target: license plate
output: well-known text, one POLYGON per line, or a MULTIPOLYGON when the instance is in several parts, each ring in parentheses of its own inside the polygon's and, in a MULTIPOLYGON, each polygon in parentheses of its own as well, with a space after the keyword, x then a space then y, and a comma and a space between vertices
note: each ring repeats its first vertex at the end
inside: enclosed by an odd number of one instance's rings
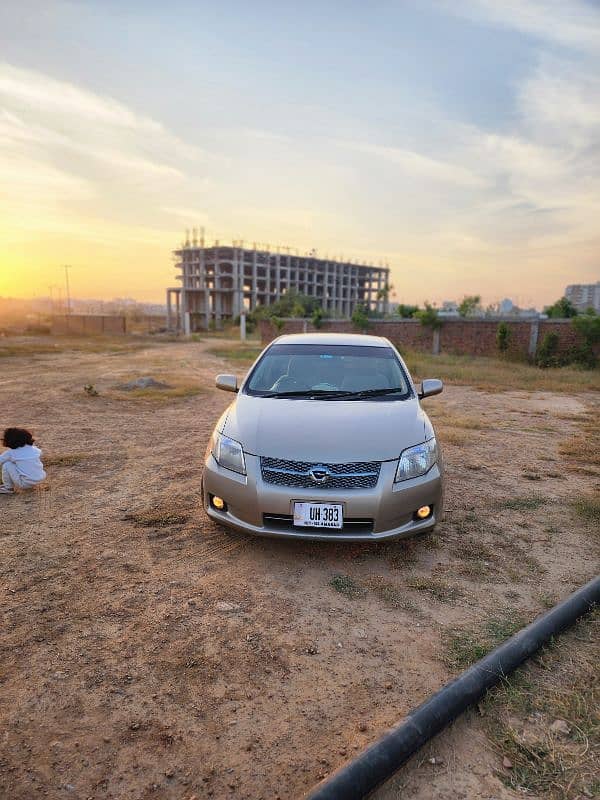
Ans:
POLYGON ((294 502, 294 517, 293 522, 294 526, 307 527, 330 528, 343 528, 343 508, 341 504, 323 503, 316 503, 294 502))

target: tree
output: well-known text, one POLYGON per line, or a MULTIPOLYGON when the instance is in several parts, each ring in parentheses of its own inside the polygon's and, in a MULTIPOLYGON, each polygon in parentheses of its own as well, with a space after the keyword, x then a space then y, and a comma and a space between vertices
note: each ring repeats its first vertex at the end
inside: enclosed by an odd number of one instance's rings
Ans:
POLYGON ((560 366, 560 360, 558 356, 559 340, 558 332, 550 331, 545 334, 537 353, 536 360, 537 365, 542 368, 555 367, 560 366))
POLYGON ((578 311, 566 297, 561 297, 559 300, 544 309, 544 313, 550 318, 555 318, 564 319, 576 317, 578 315, 578 311))
POLYGON ((442 327, 443 323, 442 319, 440 319, 437 308, 425 301, 425 308, 417 311, 414 315, 417 319, 419 319, 422 325, 429 327, 433 330, 438 330, 442 327))
POLYGON ((400 317, 405 318, 410 318, 414 317, 417 311, 419 311, 419 307, 415 305, 403 304, 399 304, 397 310, 400 317))
POLYGON ((254 323, 260 319, 267 319, 275 317, 296 317, 307 318, 312 316, 317 309, 322 309, 322 305, 319 298, 309 296, 299 293, 293 289, 281 296, 280 300, 267 306, 259 306, 247 315, 247 320, 254 323))
POLYGON ((386 301, 388 300, 390 293, 394 290, 394 286, 389 284, 385 284, 384 287, 377 292, 377 298, 386 301))
POLYGON ((312 324, 317 330, 321 328, 324 315, 323 307, 317 307, 314 311, 312 317, 312 324))
POLYGON ((497 347, 501 354, 506 354, 510 345, 511 331, 507 323, 503 321, 499 323, 497 330, 496 339, 497 347))
POLYGON ((363 331, 367 330, 369 326, 369 317, 368 308, 363 304, 357 304, 354 309, 351 319, 353 324, 359 329, 363 331))
POLYGON ((593 308, 589 308, 585 313, 572 318, 572 324, 575 329, 583 339, 583 344, 575 348, 572 353, 572 357, 574 361, 585 368, 592 369, 596 366, 598 360, 594 350, 594 346, 600 343, 600 317, 593 308))
POLYGON ((459 315, 463 318, 470 316, 480 308, 480 303, 481 299, 479 295, 467 296, 466 294, 458 306, 459 315))

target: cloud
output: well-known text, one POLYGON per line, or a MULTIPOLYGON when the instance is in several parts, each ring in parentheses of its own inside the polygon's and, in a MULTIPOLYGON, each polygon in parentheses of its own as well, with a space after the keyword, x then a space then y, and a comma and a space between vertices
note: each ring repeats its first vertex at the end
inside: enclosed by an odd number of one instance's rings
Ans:
POLYGON ((544 54, 540 59, 535 71, 525 79, 517 91, 517 104, 525 129, 533 136, 564 146, 579 149, 600 143, 600 56, 595 70, 592 64, 585 62, 584 66, 544 54))
POLYGON ((161 204, 179 207, 203 190, 203 176, 211 157, 202 150, 183 141, 158 121, 134 111, 118 101, 34 71, 0 62, 0 212, 18 228, 20 219, 39 229, 64 233, 71 226, 73 236, 94 239, 95 235, 85 221, 94 219, 104 235, 128 237, 126 225, 136 226, 153 218, 159 223, 161 204))
POLYGON ((200 223, 203 225, 208 225, 210 221, 208 214, 207 213, 193 208, 179 207, 173 207, 163 206, 161 210, 166 213, 186 220, 188 225, 197 225, 200 223))
POLYGON ((382 159, 395 166, 404 172, 417 178, 427 181, 447 183, 470 187, 481 187, 485 186, 485 180, 469 169, 463 166, 435 159, 414 151, 397 147, 372 144, 367 142, 345 141, 337 141, 337 145, 351 150, 382 159))
POLYGON ((571 48, 587 50, 597 53, 600 47, 600 9, 580 0, 510 0, 464 0, 460 3, 453 0, 439 0, 438 5, 450 13, 472 19, 476 21, 516 30, 531 36, 571 48))
POLYGON ((23 69, 4 63, 0 65, 0 136, 11 141, 14 147, 19 143, 72 151, 120 169, 159 175, 181 175, 181 171, 175 165, 179 160, 200 159, 206 156, 200 150, 187 144, 164 128, 162 124, 144 115, 137 114, 119 102, 34 71, 23 69))

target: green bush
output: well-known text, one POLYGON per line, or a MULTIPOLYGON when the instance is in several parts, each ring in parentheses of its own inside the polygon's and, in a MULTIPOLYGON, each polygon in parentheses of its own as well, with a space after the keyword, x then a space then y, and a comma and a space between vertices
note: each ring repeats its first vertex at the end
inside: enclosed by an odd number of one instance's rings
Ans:
POLYGON ((459 315, 463 318, 469 317, 481 308, 480 303, 481 299, 479 295, 475 295, 471 296, 464 296, 458 307, 459 315))
POLYGON ((321 328, 324 316, 324 312, 322 307, 317 307, 314 311, 312 317, 312 324, 317 330, 321 328))
POLYGON ((511 336, 511 331, 506 322, 503 321, 499 323, 496 334, 496 341, 498 349, 501 354, 506 354, 509 348, 511 336))
POLYGON ((566 297, 562 297, 553 304, 545 308, 544 311, 549 318, 557 318, 562 319, 573 318, 578 315, 578 311, 566 297))
POLYGON ((398 315, 402 318, 410 318, 414 317, 416 313, 420 310, 418 306, 414 305, 404 304, 398 304, 397 311, 398 315))
POLYGON ((559 337, 555 331, 551 331, 546 333, 538 349, 536 360, 537 365, 542 368, 557 367, 562 365, 558 355, 559 337))
POLYGON ((355 327, 364 332, 364 331, 368 330, 370 322, 368 308, 362 304, 358 304, 353 311, 351 319, 355 327))
POLYGON ((426 302, 425 304, 425 308, 416 312, 414 316, 420 321, 423 326, 429 327, 433 330, 438 330, 442 327, 443 323, 439 316, 438 311, 434 306, 426 302))
POLYGON ((572 319, 571 323, 580 336, 584 339, 583 344, 573 350, 571 356, 573 361, 583 367, 588 369, 592 369, 597 366, 598 359, 594 352, 594 346, 600 344, 600 315, 596 314, 595 309, 588 309, 587 313, 576 316, 572 319))

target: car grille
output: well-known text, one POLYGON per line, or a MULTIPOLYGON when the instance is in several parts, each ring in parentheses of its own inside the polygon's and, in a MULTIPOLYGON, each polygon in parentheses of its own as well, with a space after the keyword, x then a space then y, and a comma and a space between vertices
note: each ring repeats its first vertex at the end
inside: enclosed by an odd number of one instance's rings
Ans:
POLYGON ((343 522, 343 527, 338 529, 328 528, 322 528, 305 526, 299 527, 293 526, 293 515, 275 514, 263 514, 263 523, 266 528, 283 529, 303 533, 315 532, 325 535, 345 535, 373 533, 373 520, 366 518, 345 518, 343 522))
POLYGON ((325 489, 366 489, 375 487, 379 478, 381 462, 357 462, 342 464, 328 464, 313 462, 299 462, 267 457, 260 457, 262 478, 267 483, 298 488, 325 489), (324 480, 315 480, 311 475, 311 470, 319 471, 322 467, 327 474, 324 480))

